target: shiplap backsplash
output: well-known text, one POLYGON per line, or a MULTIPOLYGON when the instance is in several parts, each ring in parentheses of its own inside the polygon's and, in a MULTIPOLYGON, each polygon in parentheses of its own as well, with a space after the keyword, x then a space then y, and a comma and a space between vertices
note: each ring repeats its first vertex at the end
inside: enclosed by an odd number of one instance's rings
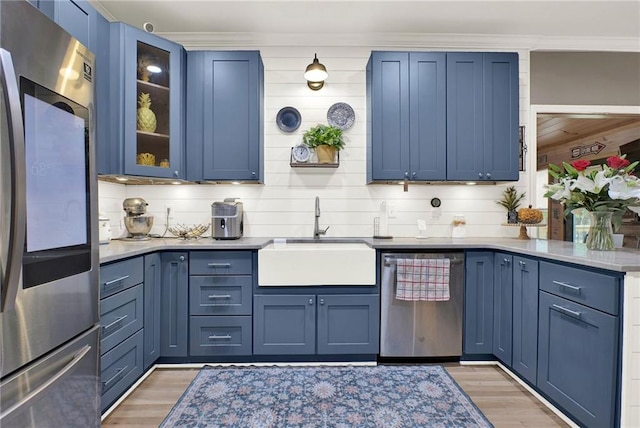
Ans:
MULTIPOLYGON (((99 210, 110 218, 113 238, 124 236, 122 201, 128 197, 143 197, 149 204, 148 213, 154 216, 153 233, 162 234, 165 230, 167 205, 172 207, 170 224, 196 224, 210 222, 211 203, 229 197, 237 197, 245 204, 244 236, 267 237, 292 237, 313 236, 315 196, 320 196, 321 208, 320 227, 329 227, 327 237, 370 237, 373 233, 373 218, 379 215, 380 204, 384 201, 395 206, 396 218, 389 218, 389 234, 398 237, 411 237, 417 234, 416 219, 426 219, 428 237, 450 236, 454 214, 464 214, 466 219, 466 233, 468 237, 517 236, 518 229, 500 226, 506 219, 506 210, 495 204, 505 187, 514 183, 494 185, 409 185, 409 191, 404 193, 401 185, 366 184, 366 83, 365 68, 371 51, 377 48, 337 47, 308 48, 279 46, 260 49, 264 65, 265 156, 263 185, 123 185, 105 182, 99 182, 99 210), (290 168, 289 163, 290 148, 301 141, 302 134, 311 126, 327 122, 326 112, 336 102, 347 102, 355 111, 355 124, 345 134, 346 147, 340 154, 340 168, 290 168), (305 68, 311 61, 315 52, 328 70, 329 77, 320 91, 310 91, 302 75, 305 68), (281 133, 275 122, 277 112, 284 106, 293 106, 301 112, 302 125, 293 133, 281 133), (434 210, 429 203, 434 196, 442 200, 440 210, 434 210)), ((520 51, 520 124, 526 126, 529 116, 529 51, 520 51)), ((515 184, 519 191, 528 193, 531 173, 520 172, 520 181, 515 184)), ((394 49, 387 47, 379 50, 408 50, 400 47, 394 49)), ((436 50, 426 48, 410 50, 436 50)))

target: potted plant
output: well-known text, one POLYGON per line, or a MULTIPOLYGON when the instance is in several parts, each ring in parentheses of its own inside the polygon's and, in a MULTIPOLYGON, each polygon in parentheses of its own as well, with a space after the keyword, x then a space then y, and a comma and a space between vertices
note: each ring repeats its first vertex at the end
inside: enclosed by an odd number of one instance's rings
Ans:
POLYGON ((307 130, 303 135, 303 143, 315 150, 318 157, 318 163, 333 163, 335 159, 335 152, 344 148, 343 131, 339 128, 321 124, 318 125, 307 130))
POLYGON ((525 191, 519 195, 514 185, 504 189, 502 200, 496 201, 497 204, 502 206, 508 210, 507 219, 507 223, 518 223, 518 215, 517 210, 519 207, 522 200, 525 196, 525 191))

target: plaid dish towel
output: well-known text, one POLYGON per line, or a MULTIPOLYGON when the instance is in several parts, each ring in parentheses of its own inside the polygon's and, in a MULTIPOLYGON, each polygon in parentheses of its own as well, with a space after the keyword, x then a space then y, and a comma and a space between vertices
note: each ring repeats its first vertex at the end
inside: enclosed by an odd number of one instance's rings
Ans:
POLYGON ((450 273, 450 260, 446 258, 440 259, 396 259, 397 273, 397 279, 396 299, 408 301, 448 301, 450 298, 449 283, 450 273))

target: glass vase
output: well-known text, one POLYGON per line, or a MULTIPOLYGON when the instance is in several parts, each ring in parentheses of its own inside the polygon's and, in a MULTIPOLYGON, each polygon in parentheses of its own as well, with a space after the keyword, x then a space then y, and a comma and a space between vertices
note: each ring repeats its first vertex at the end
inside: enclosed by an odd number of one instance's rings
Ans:
POLYGON ((590 225, 586 242, 587 249, 605 251, 610 251, 615 249, 613 237, 613 230, 611 221, 613 213, 612 211, 594 211, 589 212, 590 220, 590 225))

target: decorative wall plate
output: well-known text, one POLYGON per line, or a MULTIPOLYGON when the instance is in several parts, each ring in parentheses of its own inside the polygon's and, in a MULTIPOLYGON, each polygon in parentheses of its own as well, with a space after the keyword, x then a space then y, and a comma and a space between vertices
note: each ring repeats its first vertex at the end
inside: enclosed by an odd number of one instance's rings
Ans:
POLYGON ((345 103, 340 102, 334 104, 328 109, 327 116, 327 120, 329 125, 336 127, 344 131, 350 128, 353 124, 355 120, 355 115, 353 110, 351 106, 345 103))
POLYGON ((289 106, 282 108, 277 114, 276 121, 278 128, 284 132, 294 132, 300 126, 301 122, 301 116, 299 112, 296 108, 289 106))

